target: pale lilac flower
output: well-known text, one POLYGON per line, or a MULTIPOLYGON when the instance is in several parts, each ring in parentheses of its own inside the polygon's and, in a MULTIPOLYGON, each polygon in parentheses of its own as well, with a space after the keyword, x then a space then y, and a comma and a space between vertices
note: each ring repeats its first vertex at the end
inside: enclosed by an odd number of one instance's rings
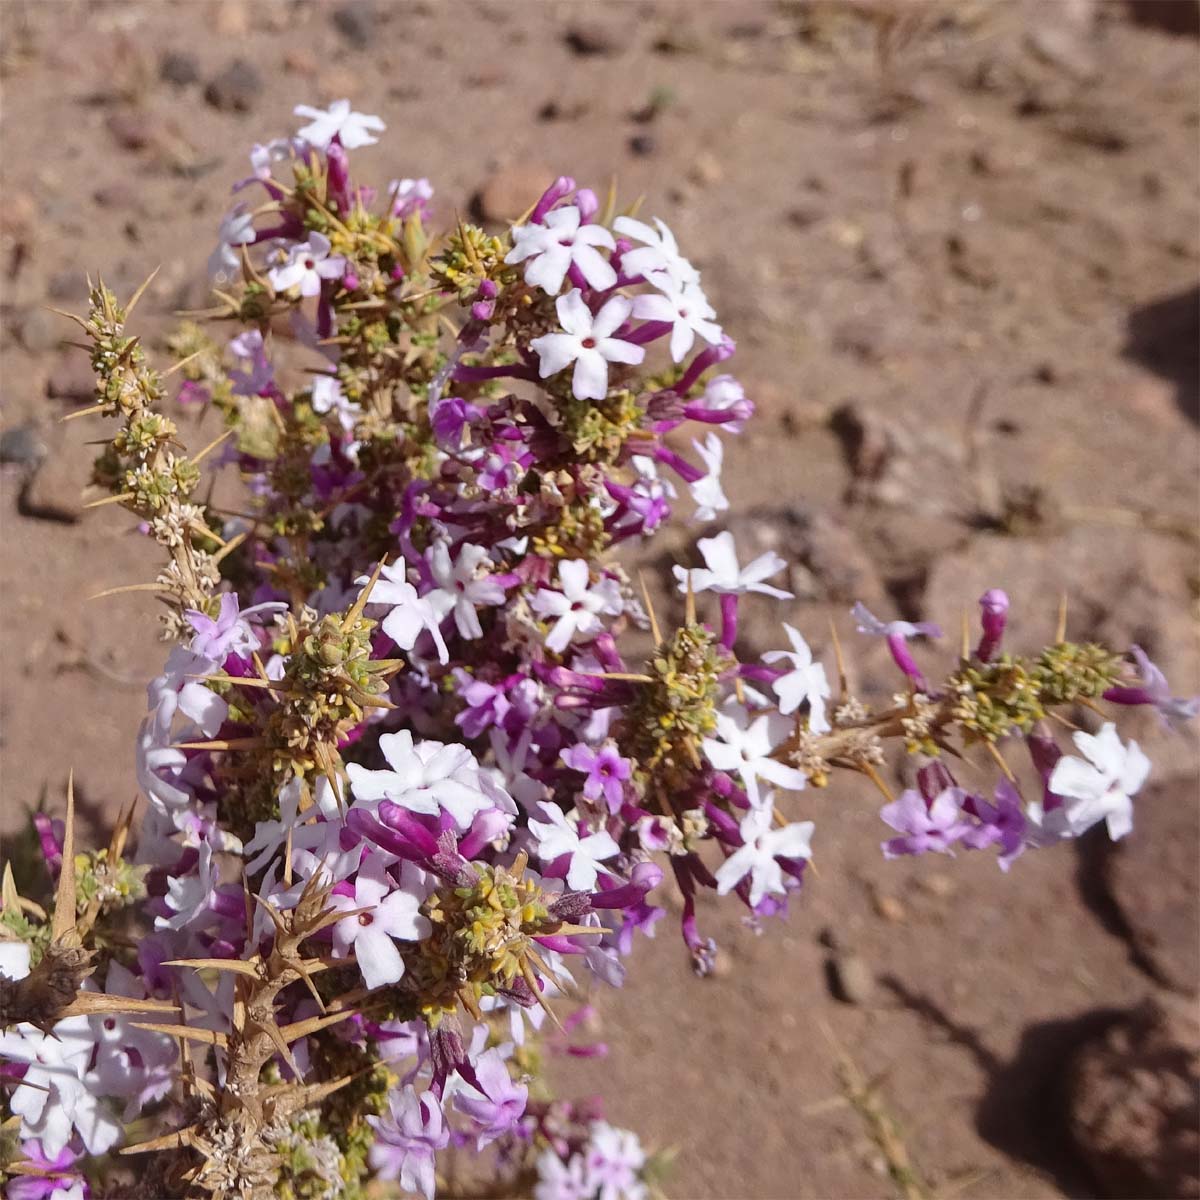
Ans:
POLYGON ((715 769, 739 775, 752 807, 762 806, 758 783, 760 778, 783 788, 797 790, 805 788, 807 779, 803 771, 780 762, 771 756, 774 749, 785 741, 792 731, 792 722, 777 713, 765 713, 752 720, 746 710, 740 706, 731 706, 731 713, 716 713, 716 738, 704 738, 701 744, 704 754, 715 769))
POLYGON ((39 1138, 45 1155, 56 1158, 77 1131, 90 1154, 103 1154, 119 1140, 121 1128, 101 1100, 96 1087, 87 1080, 89 1064, 96 1047, 93 1031, 86 1015, 58 1021, 48 1036, 25 1022, 0 1033, 0 1058, 27 1068, 8 1098, 9 1111, 20 1119, 21 1140, 39 1138))
POLYGON ((624 795, 624 783, 630 779, 632 774, 632 765, 630 761, 621 757, 614 743, 608 740, 596 751, 582 742, 565 750, 561 754, 562 761, 568 766, 587 775, 583 785, 583 794, 588 800, 597 801, 602 797, 611 813, 618 813, 622 807, 624 795))
POLYGON ((631 301, 615 295, 593 316, 579 289, 574 289, 556 300, 556 309, 563 332, 546 334, 531 341, 529 346, 539 357, 539 376, 544 379, 561 371, 573 362, 572 390, 575 398, 602 400, 608 393, 608 363, 640 364, 645 356, 644 348, 612 336, 630 315, 631 301))
POLYGON ((679 591, 686 593, 690 574, 692 590, 696 592, 711 591, 719 594, 736 595, 755 592, 783 599, 791 598, 792 593, 762 582, 787 567, 785 560, 773 551, 768 551, 752 561, 744 568, 739 565, 733 533, 726 531, 711 538, 698 538, 697 545, 705 561, 705 568, 688 569, 677 565, 672 568, 679 583, 679 591))
POLYGON ((573 814, 569 817, 556 804, 544 803, 540 806, 546 821, 529 820, 529 829, 537 844, 537 855, 548 867, 565 854, 570 860, 565 878, 569 887, 575 890, 588 891, 595 885, 599 864, 619 854, 619 846, 605 830, 581 836, 578 826, 578 818, 573 814))
POLYGON ((378 116, 367 115, 352 111, 348 98, 335 101, 325 110, 306 105, 296 106, 293 111, 296 116, 309 118, 311 123, 298 130, 298 137, 317 149, 326 150, 336 137, 345 149, 351 150, 374 144, 379 140, 371 134, 383 131, 387 127, 378 116))
POLYGON ((276 292, 285 292, 294 287, 298 288, 302 297, 313 297, 319 295, 324 280, 339 279, 345 271, 346 260, 343 256, 330 256, 331 242, 324 235, 314 231, 309 234, 306 241, 294 245, 289 249, 283 262, 268 269, 268 280, 276 292))
POLYGON ((346 764, 354 799, 373 811, 383 799, 415 813, 435 815, 444 810, 452 815, 459 829, 467 829, 477 813, 493 806, 493 801, 481 791, 478 763, 465 746, 428 740, 414 744, 411 731, 404 730, 380 736, 379 746, 390 770, 369 770, 357 764, 346 764))
POLYGON ((743 845, 727 858, 715 873, 718 894, 725 895, 749 874, 750 878, 749 903, 755 909, 766 894, 786 895, 783 869, 778 858, 807 859, 811 858, 811 838, 814 828, 813 822, 807 821, 774 827, 773 806, 769 793, 762 807, 751 809, 739 823, 743 845))
MULTIPOLYGON (((353 897, 333 893, 328 901, 337 911, 368 910, 345 918, 333 926, 334 955, 343 957, 353 953, 366 986, 371 989, 398 982, 404 974, 404 962, 395 941, 419 941, 429 936, 433 926, 419 911, 423 898, 395 883, 377 856, 371 856, 357 873, 353 897)), ((407 871, 416 873, 417 869, 405 863, 407 871)))
POLYGON ((1116 841, 1132 830, 1133 797, 1149 775, 1150 763, 1135 740, 1123 745, 1112 722, 1105 722, 1097 735, 1075 732, 1072 739, 1085 758, 1066 756, 1059 759, 1050 777, 1048 790, 1064 798, 1063 812, 1069 836, 1077 837, 1103 819, 1106 823, 1110 837, 1116 841))
MULTIPOLYGON (((369 604, 389 607, 391 611, 383 618, 382 628, 402 650, 411 651, 423 631, 428 631, 434 640, 440 662, 445 663, 450 659, 448 649, 440 631, 440 624, 454 601, 444 593, 434 593, 427 597, 421 597, 414 586, 407 582, 405 565, 402 561, 383 567, 370 595, 369 604)), ((362 585, 368 581, 364 576, 356 581, 362 585)))
POLYGON ((246 618, 254 613, 279 611, 287 606, 279 602, 269 602, 240 610, 238 596, 232 592, 223 592, 220 598, 219 614, 215 620, 196 610, 186 610, 185 614, 195 633, 189 648, 194 653, 221 665, 230 653, 246 658, 261 648, 260 639, 246 618))
POLYGON ((560 654, 572 641, 585 640, 598 634, 604 626, 600 615, 615 615, 621 611, 620 591, 614 579, 604 578, 590 588, 589 564, 584 559, 561 561, 558 569, 559 591, 540 588, 530 600, 530 606, 541 618, 554 618, 554 624, 546 640, 547 649, 560 654))
POLYGON ((428 204, 434 193, 434 189, 426 177, 416 179, 406 178, 392 181, 389 186, 389 193, 392 198, 392 217, 403 220, 415 214, 425 215, 428 204))
MULTIPOLYGON (((478 607, 502 605, 505 600, 505 588, 485 571, 491 564, 487 550, 481 546, 465 543, 459 547, 456 559, 452 561, 447 543, 438 540, 429 551, 428 560, 431 574, 440 591, 448 597, 459 634, 466 639, 480 638, 483 632, 477 611, 478 607)), ((437 602, 439 607, 445 604, 445 600, 437 602)))
POLYGON ((723 428, 734 434, 742 432, 745 422, 754 412, 753 403, 747 398, 743 387, 734 377, 726 374, 716 376, 708 381, 701 396, 685 404, 685 414, 693 419, 708 420, 711 414, 731 413, 731 419, 721 421, 723 428))
POLYGON ((447 1147, 451 1132, 446 1128, 440 1101, 431 1091, 419 1096, 410 1084, 389 1094, 389 1115, 384 1117, 367 1116, 367 1121, 376 1131, 376 1139, 369 1149, 369 1162, 382 1180, 398 1180, 403 1191, 423 1194, 427 1200, 433 1200, 436 1186, 434 1163, 436 1152, 447 1147))
POLYGON ((669 348, 672 360, 677 363, 681 362, 691 349, 697 334, 712 346, 718 344, 724 335, 722 329, 713 319, 716 315, 703 291, 697 282, 682 283, 664 271, 651 274, 646 280, 659 290, 659 294, 641 294, 634 298, 632 314, 640 319, 672 324, 669 348))
POLYGON ((825 714, 825 704, 831 695, 831 689, 822 664, 814 662, 811 650, 802 635, 787 622, 782 625, 793 648, 789 651, 770 651, 763 655, 764 662, 771 663, 787 660, 791 663, 792 669, 772 682, 772 687, 779 699, 780 713, 788 715, 797 711, 801 703, 807 701, 810 709, 809 728, 813 733, 827 733, 831 728, 825 714))
POLYGON ((891 859, 904 855, 916 855, 931 851, 953 855, 952 845, 970 831, 970 825, 963 820, 961 807, 965 794, 960 788, 951 787, 943 790, 929 803, 917 789, 906 789, 898 799, 880 808, 880 817, 885 823, 905 836, 882 842, 883 857, 891 859))
POLYGON ((273 365, 267 355, 262 333, 257 329, 250 329, 230 340, 228 349, 241 363, 248 364, 248 369, 229 370, 228 376, 233 384, 233 391, 235 395, 252 396, 260 394, 273 383, 274 375, 273 365))
POLYGON ((219 879, 213 869, 211 843, 202 840, 198 849, 199 858, 197 864, 185 873, 177 876, 169 876, 166 881, 167 891, 164 901, 172 916, 160 916, 155 917, 155 930, 169 929, 180 931, 203 925, 211 916, 210 906, 218 887, 219 879))
POLYGON ((858 632, 871 636, 885 637, 895 664, 913 681, 917 688, 923 691, 927 686, 924 676, 907 645, 909 639, 918 636, 939 637, 943 634, 939 625, 930 622, 914 623, 903 621, 883 622, 876 617, 859 601, 850 612, 855 619, 858 632))
POLYGON ((525 1112, 528 1090, 525 1085, 515 1083, 498 1048, 493 1047, 481 1054, 474 1063, 474 1072, 478 1087, 464 1081, 455 1092, 453 1105, 473 1122, 477 1135, 477 1149, 481 1150, 494 1140, 511 1132, 525 1112))
POLYGON ((643 243, 641 247, 626 252, 621 259, 622 272, 627 276, 649 278, 653 274, 664 272, 679 284, 698 283, 699 274, 689 261, 680 254, 675 237, 667 225, 660 218, 654 218, 657 231, 644 223, 628 216, 620 216, 613 222, 616 233, 643 243))
POLYGON ((255 143, 252 147, 249 157, 254 177, 261 181, 270 179, 274 165, 288 160, 298 148, 292 138, 276 138, 265 144, 255 143))
POLYGON ((596 1200, 643 1200, 648 1191, 638 1176, 647 1159, 636 1134, 628 1130, 616 1128, 603 1121, 594 1121, 590 1127, 589 1141, 584 1150, 584 1168, 589 1187, 597 1189, 596 1200))
POLYGON ((586 1177, 583 1157, 577 1153, 565 1161, 552 1149, 545 1149, 538 1157, 536 1164, 538 1179, 533 1191, 534 1200, 594 1200, 594 1189, 586 1177))
POLYGON ((1103 698, 1112 702, 1126 704, 1151 704, 1159 713, 1167 728, 1175 728, 1195 718, 1200 712, 1200 695, 1188 698, 1174 697, 1164 673, 1149 658, 1143 649, 1135 644, 1129 652, 1139 667, 1140 680, 1138 685, 1119 684, 1107 690, 1103 698))
POLYGON ((710 432, 702 443, 693 439, 693 445, 707 467, 707 475, 690 485, 691 496, 696 506, 695 519, 699 521, 712 521, 719 513, 729 509, 729 502, 723 491, 720 478, 723 464, 723 443, 715 433, 710 432))
POLYGON ((253 223, 254 217, 245 204, 238 204, 221 221, 218 236, 218 244, 208 260, 208 274, 213 283, 226 284, 231 283, 241 275, 242 258, 237 247, 253 243, 256 235, 253 223))
POLYGON ((597 224, 582 223, 581 209, 573 205, 558 208, 548 213, 543 224, 528 224, 512 227, 513 244, 504 261, 509 264, 527 263, 523 277, 528 285, 538 287, 552 295, 558 294, 571 267, 575 267, 589 285, 599 291, 606 291, 615 285, 618 276, 612 266, 597 250, 597 246, 612 250, 615 244, 610 231, 597 224))

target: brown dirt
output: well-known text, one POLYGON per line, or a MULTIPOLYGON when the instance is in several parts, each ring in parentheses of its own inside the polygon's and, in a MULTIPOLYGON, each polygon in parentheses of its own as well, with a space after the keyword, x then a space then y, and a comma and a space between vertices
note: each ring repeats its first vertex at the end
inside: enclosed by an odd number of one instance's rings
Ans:
MULTIPOLYGON (((430 176, 444 216, 463 210, 503 171, 563 170, 602 188, 615 170, 625 197, 643 193, 701 265, 724 326, 740 341, 736 370, 761 407, 757 422, 729 451, 727 487, 752 538, 799 543, 798 599, 782 615, 823 644, 830 613, 845 623, 844 581, 948 626, 993 582, 1013 591, 1018 645, 1049 634, 1060 588, 1072 595, 1073 631, 1141 641, 1169 670, 1178 691, 1199 691, 1195 546, 1178 536, 1196 522, 1197 46, 1138 7, 984 0, 888 6, 754 3, 376 3, 8 3, 2 6, 3 429, 36 423, 51 455, 19 515, 20 470, 2 476, 3 827, 11 832, 29 803, 58 807, 69 766, 97 829, 128 796, 142 685, 161 663, 150 601, 136 595, 88 602, 96 590, 151 577, 150 551, 111 508, 78 516, 77 491, 99 423, 55 424, 79 382, 56 340, 71 332, 30 316, 40 304, 79 309, 86 269, 126 293, 160 263, 144 313, 202 303, 204 262, 249 142, 292 130, 292 106, 347 96, 391 126, 384 145, 355 155, 361 173, 430 176), (208 105, 203 90, 238 57, 258 65, 264 86, 245 112, 208 105), (158 78, 166 52, 191 55, 199 78, 181 87, 158 78), (658 88, 671 99, 649 122, 634 119, 658 88)), ((562 1082, 607 1093, 610 1116, 679 1151, 670 1189, 675 1197, 876 1197, 891 1193, 884 1162, 855 1113, 839 1102, 828 1029, 879 1086, 922 1173, 945 1197, 1081 1197, 1097 1186, 1068 1144, 1056 1081, 1071 1050, 1152 987, 1127 939, 1089 895, 1085 853, 1028 854, 1007 878, 979 859, 883 864, 875 801, 845 787, 796 799, 797 814, 817 820, 818 874, 788 919, 755 936, 726 904, 701 914, 725 950, 718 978, 693 981, 671 928, 639 946, 627 988, 598 998, 608 1063, 563 1062, 562 1082), (857 1006, 830 997, 824 940, 864 961, 876 982, 857 1006)), ((1185 803, 1195 802, 1196 735, 1165 739, 1149 720, 1131 726, 1185 803)), ((883 659, 855 648, 860 683, 875 694, 890 684, 883 659)), ((764 646, 769 627, 750 625, 746 643, 764 646)), ((1143 888, 1153 894, 1155 864, 1142 860, 1143 888)), ((679 554, 692 534, 679 530, 665 544, 679 554)))

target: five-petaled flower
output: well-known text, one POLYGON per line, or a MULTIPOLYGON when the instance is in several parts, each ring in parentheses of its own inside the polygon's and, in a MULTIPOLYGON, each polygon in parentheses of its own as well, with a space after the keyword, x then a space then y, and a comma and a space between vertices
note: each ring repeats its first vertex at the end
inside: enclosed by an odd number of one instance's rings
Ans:
POLYGON ((705 561, 705 568, 687 569, 677 565, 672 568, 682 593, 688 591, 689 578, 694 592, 711 591, 720 594, 736 595, 755 592, 782 599, 791 598, 792 593, 762 582, 787 567, 785 560, 773 551, 767 551, 742 568, 739 564, 733 533, 726 531, 711 538, 698 538, 697 545, 705 561))
POLYGON ((716 738, 702 739, 702 749, 710 764, 718 770, 740 775, 751 806, 759 807, 770 801, 760 796, 758 782, 760 778, 784 788, 799 790, 805 787, 807 778, 803 772, 772 757, 773 750, 782 743, 792 731, 792 723, 778 713, 763 713, 752 720, 746 710, 740 706, 731 706, 729 712, 716 714, 716 738))
POLYGON ((825 733, 831 729, 825 714, 825 703, 832 693, 823 665, 814 661, 811 650, 802 635, 786 621, 783 625, 792 646, 790 651, 769 651, 762 657, 768 664, 788 660, 793 668, 772 682, 772 687, 780 701, 780 712, 786 716, 794 712, 807 700, 810 709, 809 728, 813 733, 825 733))
POLYGON ((271 286, 278 292, 284 292, 294 287, 298 288, 301 296, 306 297, 318 296, 324 281, 341 278, 347 264, 344 256, 330 256, 331 242, 322 234, 314 231, 310 233, 306 241, 294 244, 286 253, 283 261, 271 267, 267 274, 271 286))
POLYGON ((539 375, 546 378, 563 370, 573 362, 572 390, 575 398, 602 400, 608 393, 608 363, 613 362, 632 365, 640 364, 646 355, 643 347, 612 336, 627 319, 632 309, 632 302, 620 296, 611 297, 594 316, 578 288, 574 289, 556 300, 556 309, 563 332, 545 334, 531 341, 530 346, 539 357, 539 375))
POLYGON ((618 280, 612 265, 596 250, 598 246, 612 250, 615 244, 612 234, 600 224, 583 223, 580 209, 573 205, 558 208, 548 213, 543 224, 527 224, 513 227, 513 247, 504 260, 509 264, 526 263, 524 278, 527 284, 538 287, 552 295, 558 294, 570 269, 574 267, 591 287, 601 292, 612 288, 618 280))
POLYGON ((371 134, 385 130, 385 124, 378 116, 362 114, 351 110, 349 99, 334 100, 326 111, 307 105, 296 106, 293 111, 296 116, 309 118, 310 123, 299 130, 298 136, 310 145, 321 150, 326 150, 336 137, 345 149, 352 150, 376 143, 378 139, 371 134))
POLYGON ((811 857, 811 839, 815 823, 808 821, 788 824, 778 828, 774 827, 772 801, 769 792, 762 807, 751 809, 742 820, 739 829, 744 844, 727 858, 715 873, 718 894, 725 895, 745 877, 750 875, 749 904, 755 909, 766 894, 785 895, 784 871, 777 859, 807 859, 811 857))
POLYGON ((599 864, 619 854, 619 846, 606 831, 602 831, 580 835, 578 816, 568 816, 554 803, 542 803, 539 810, 547 817, 545 821, 529 820, 529 829, 536 842, 538 855, 548 869, 564 857, 568 860, 565 875, 568 886, 576 890, 591 890, 596 882, 599 864))
POLYGON ((724 336, 721 328, 713 319, 716 315, 703 291, 697 282, 682 283, 664 271, 653 273, 647 280, 659 290, 659 294, 641 294, 634 299, 632 312, 636 318, 667 323, 672 326, 669 347, 672 360, 679 364, 691 349, 697 334, 712 346, 718 344, 724 336))
POLYGON ((529 604, 540 617, 554 619, 554 624, 546 639, 547 649, 561 654, 571 642, 590 638, 602 630, 601 614, 617 614, 621 607, 619 588, 614 580, 605 577, 594 585, 590 585, 590 569, 586 560, 577 559, 560 562, 558 572, 560 591, 538 589, 529 604))
POLYGON ((1116 841, 1132 830, 1133 812, 1132 797, 1139 789, 1149 774, 1150 762, 1135 740, 1123 745, 1112 722, 1105 722, 1096 735, 1075 732, 1072 739, 1085 758, 1066 756, 1059 759, 1051 773, 1048 785, 1050 791, 1064 798, 1064 808, 1046 813, 1048 826, 1065 822, 1065 836, 1078 836, 1103 819, 1106 823, 1110 837, 1116 841))

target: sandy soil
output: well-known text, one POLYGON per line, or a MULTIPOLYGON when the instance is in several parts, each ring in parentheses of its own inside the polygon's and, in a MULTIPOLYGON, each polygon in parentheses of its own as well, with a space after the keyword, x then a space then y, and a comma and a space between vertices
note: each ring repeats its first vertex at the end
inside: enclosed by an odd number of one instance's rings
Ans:
MULTIPOLYGON (((204 301, 203 266, 249 143, 292 130, 291 107, 346 96, 390 125, 385 144, 355 158, 377 180, 428 174, 442 210, 515 214, 543 174, 564 172, 602 188, 610 177, 671 222, 740 349, 735 365, 761 415, 727 457, 740 537, 795 553, 797 599, 783 615, 825 646, 827 621, 859 596, 886 611, 956 623, 986 586, 1003 583, 1015 596, 1014 642, 1026 648, 1051 631, 1059 591, 1070 592, 1073 632, 1146 645, 1182 692, 1200 690, 1194 529, 1197 473, 1197 40, 1157 27, 1155 9, 1186 29, 1192 6, 968 1, 918 4, 654 3, 80 3, 8 1, 0 10, 2 53, 3 430, 26 429, 49 453, 32 484, 14 464, 0 477, 3 826, 11 833, 30 804, 59 807, 69 766, 95 832, 131 792, 132 737, 143 708, 142 686, 161 660, 150 602, 135 595, 88 601, 97 590, 150 577, 150 552, 112 508, 80 513, 78 488, 102 425, 56 420, 89 385, 78 354, 58 347, 71 331, 37 306, 81 307, 87 270, 127 293, 158 263, 145 319, 204 301), (208 103, 205 88, 238 58, 254 65, 260 88, 243 87, 244 113, 208 103)), ((673 1197, 874 1197, 892 1194, 881 1154, 839 1092, 831 1036, 875 1082, 923 1176, 944 1198, 1091 1196, 1098 1185, 1063 1135, 1056 1085, 1071 1047, 1156 987, 1137 929, 1116 908, 1096 846, 1027 856, 1007 878, 980 859, 881 863, 876 801, 849 788, 800 797, 801 814, 818 822, 819 873, 788 920, 756 934, 727 911, 702 914, 724 950, 717 978, 694 981, 668 921, 639 949, 627 988, 597 997, 607 1063, 561 1061, 562 1084, 606 1093, 612 1118, 677 1151, 673 1197), (851 957, 851 1004, 832 995, 830 963, 851 957)), ((1156 952, 1172 960, 1175 985, 1195 990, 1195 866, 1146 840, 1140 853, 1145 902, 1178 892, 1182 931, 1156 952)), ((1133 722, 1163 781, 1144 806, 1196 806, 1197 741, 1133 722)), ((859 682, 874 695, 890 686, 885 662, 856 648, 859 682)), ((681 528, 647 567, 659 577, 694 534, 681 528)), ((750 624, 746 647, 761 648, 769 626, 750 624)))

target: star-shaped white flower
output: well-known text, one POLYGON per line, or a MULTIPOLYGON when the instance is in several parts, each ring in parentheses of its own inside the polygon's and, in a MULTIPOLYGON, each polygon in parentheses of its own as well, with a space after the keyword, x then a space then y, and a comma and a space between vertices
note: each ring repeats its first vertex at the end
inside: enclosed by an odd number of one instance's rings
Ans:
POLYGON ((331 243, 324 235, 314 231, 310 233, 306 241, 291 246, 283 262, 268 269, 268 280, 276 292, 285 292, 293 287, 298 287, 301 296, 312 297, 319 295, 323 280, 340 278, 345 270, 345 257, 330 255, 331 243))
POLYGON ((377 856, 372 856, 357 873, 354 897, 334 894, 329 897, 330 906, 338 911, 369 910, 345 918, 332 926, 335 956, 354 954, 365 984, 371 989, 397 982, 404 975, 404 962, 395 941, 419 941, 430 935, 433 926, 419 911, 425 892, 420 870, 406 863, 403 873, 409 875, 408 886, 397 886, 377 856))
POLYGON ((812 732, 825 733, 831 729, 825 715, 825 703, 832 693, 823 665, 813 661, 811 650, 802 635, 793 627, 785 622, 783 626, 792 645, 792 650, 769 651, 763 655, 764 662, 773 663, 785 660, 792 664, 792 670, 772 682, 772 687, 780 701, 780 712, 785 715, 795 712, 803 701, 808 701, 810 708, 809 727, 812 732))
POLYGON ((760 795, 758 784, 760 778, 781 787, 796 790, 804 788, 807 781, 804 773, 771 757, 772 751, 792 733, 792 723, 779 713, 765 713, 751 720, 748 712, 741 705, 733 705, 728 712, 716 713, 716 738, 702 739, 702 750, 710 763, 715 769, 739 775, 752 807, 760 807, 764 802, 760 795))
POLYGON ((531 341, 529 346, 539 357, 539 376, 544 379, 575 363, 571 386, 574 396, 580 399, 604 399, 608 390, 608 363, 613 362, 635 365, 644 361, 644 347, 611 336, 629 317, 632 308, 631 301, 615 295, 593 316, 579 289, 574 289, 556 300, 556 309, 563 332, 546 334, 531 341))
POLYGON ((622 256, 621 263, 622 273, 629 277, 640 276, 647 279, 654 273, 664 272, 682 285, 699 282, 699 273, 685 257, 680 254, 675 237, 667 225, 658 218, 654 218, 657 231, 644 223, 631 217, 621 216, 614 223, 614 229, 619 234, 642 243, 641 247, 629 251, 622 256))
MULTIPOLYGON (((428 630, 434 642, 440 662, 445 663, 449 661, 449 653, 440 629, 440 623, 455 602, 446 592, 434 592, 424 597, 420 596, 414 586, 407 581, 405 563, 397 562, 383 567, 370 595, 368 604, 390 607, 391 611, 383 619, 382 628, 402 650, 411 651, 423 631, 428 630)), ((368 580, 364 577, 356 581, 364 585, 368 580)))
POLYGON ((765 806, 748 812, 739 825, 744 844, 727 859, 715 873, 718 894, 725 895, 749 874, 751 880, 749 896, 750 907, 756 907, 767 893, 785 896, 784 873, 778 861, 778 857, 810 859, 811 855, 811 838, 815 825, 808 821, 789 824, 778 828, 773 827, 773 809, 768 795, 765 806))
POLYGON ((633 301, 633 315, 637 318, 668 323, 673 326, 669 345, 672 361, 680 363, 693 346, 697 334, 712 346, 718 344, 723 336, 722 328, 712 319, 717 315, 697 282, 681 283, 665 271, 652 273, 647 279, 661 294, 639 294, 633 301))
POLYGON ((253 223, 254 217, 245 204, 239 204, 222 219, 218 236, 218 244, 208 261, 209 278, 218 283, 230 283, 240 274, 242 258, 236 247, 253 243, 256 235, 253 223))
POLYGON ((577 815, 568 816, 556 804, 546 803, 540 806, 542 813, 547 817, 546 821, 529 820, 529 829, 537 843, 537 853, 542 862, 547 865, 564 855, 571 856, 566 876, 567 884, 571 889, 589 891, 595 886, 599 864, 619 854, 619 847, 612 837, 605 831, 580 836, 577 815))
POLYGON ((509 264, 527 262, 524 274, 525 282, 555 296, 560 292, 570 266, 574 265, 591 287, 604 292, 616 285, 616 271, 595 247, 600 246, 612 250, 616 244, 609 230, 597 224, 583 224, 578 206, 559 207, 547 214, 544 224, 528 224, 512 227, 514 245, 504 260, 509 264))
POLYGON ((698 539, 697 545, 706 563, 706 568, 690 570, 677 565, 672 569, 679 582, 679 592, 687 592, 689 574, 694 592, 711 591, 721 594, 740 594, 755 592, 783 599, 791 598, 792 593, 762 582, 787 567, 785 560, 773 551, 766 552, 743 568, 739 565, 733 533, 726 531, 711 538, 698 539))
MULTIPOLYGON (((1048 790, 1066 799, 1062 810, 1069 836, 1079 836, 1101 820, 1105 820, 1111 839, 1118 840, 1133 829, 1132 797, 1140 788, 1149 774, 1150 762, 1135 740, 1123 745, 1112 722, 1106 722, 1096 736, 1077 731, 1072 738, 1084 757, 1064 756, 1057 761, 1048 781, 1048 790)), ((1057 810, 1047 814, 1047 823, 1057 815, 1057 810)))
POLYGON ((573 641, 584 640, 600 632, 603 627, 601 614, 616 615, 622 610, 619 589, 614 580, 603 578, 593 587, 589 587, 590 575, 587 560, 578 559, 560 562, 558 572, 560 592, 540 588, 530 600, 530 606, 542 618, 555 618, 555 622, 546 640, 547 649, 560 654, 573 641))
POLYGON ((379 746, 390 769, 370 770, 356 764, 347 764, 347 771, 355 801, 371 809, 385 799, 413 812, 434 816, 444 809, 453 817, 458 828, 467 829, 478 812, 495 805, 481 789, 478 762, 465 746, 428 740, 414 743, 410 730, 380 736, 379 746))
POLYGON ((384 131, 386 126, 378 116, 362 114, 352 111, 348 98, 335 101, 325 110, 306 105, 294 107, 294 115, 311 119, 310 123, 299 130, 298 136, 310 145, 325 151, 336 136, 344 148, 351 150, 374 144, 379 140, 371 134, 384 131))
MULTIPOLYGON (((459 547, 456 559, 452 561, 447 543, 439 540, 430 550, 428 558, 430 571, 442 594, 448 597, 459 634, 467 640, 482 637, 482 628, 476 609, 480 607, 502 605, 505 599, 504 587, 484 571, 492 564, 485 547, 467 543, 459 547)), ((445 600, 439 600, 439 606, 447 604, 445 600)))
POLYGON ((723 464, 723 444, 719 436, 710 431, 702 443, 693 439, 693 446, 706 465, 708 474, 690 485, 691 495, 697 507, 694 516, 697 521, 714 520, 717 514, 729 508, 729 502, 723 491, 720 478, 723 464))

